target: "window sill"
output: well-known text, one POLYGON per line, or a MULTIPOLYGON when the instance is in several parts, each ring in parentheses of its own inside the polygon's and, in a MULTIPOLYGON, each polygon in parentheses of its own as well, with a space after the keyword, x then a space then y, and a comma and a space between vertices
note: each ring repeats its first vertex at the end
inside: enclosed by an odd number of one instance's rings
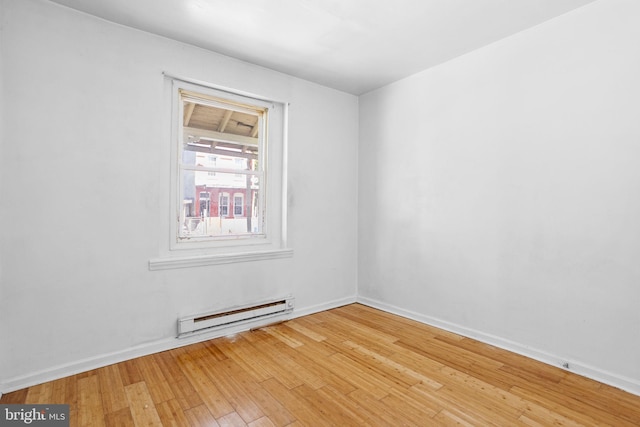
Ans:
POLYGON ((293 257, 293 249, 279 249, 277 250, 257 251, 253 252, 225 254, 207 255, 199 255, 175 257, 169 257, 153 259, 149 260, 149 270, 153 271, 182 268, 188 268, 205 266, 255 261, 289 258, 293 257))

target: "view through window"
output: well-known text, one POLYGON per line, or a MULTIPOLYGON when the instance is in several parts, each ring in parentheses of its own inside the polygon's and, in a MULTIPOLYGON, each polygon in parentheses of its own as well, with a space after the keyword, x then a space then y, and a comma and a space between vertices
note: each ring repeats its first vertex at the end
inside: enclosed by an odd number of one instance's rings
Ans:
POLYGON ((268 111, 265 106, 248 104, 181 89, 180 99, 179 166, 179 212, 178 237, 180 241, 249 237, 263 234, 265 220, 264 199, 261 187, 265 179, 264 162, 266 120, 268 111))

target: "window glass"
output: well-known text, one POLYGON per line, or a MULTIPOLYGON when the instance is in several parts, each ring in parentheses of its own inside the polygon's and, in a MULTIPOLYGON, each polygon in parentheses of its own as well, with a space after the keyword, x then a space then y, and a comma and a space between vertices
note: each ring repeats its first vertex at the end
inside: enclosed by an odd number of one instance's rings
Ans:
POLYGON ((179 163, 179 209, 178 240, 202 240, 233 236, 251 236, 260 235, 264 232, 265 212, 261 184, 265 178, 265 172, 262 167, 266 140, 265 132, 268 110, 265 106, 248 104, 181 89, 179 93, 180 102, 179 163))

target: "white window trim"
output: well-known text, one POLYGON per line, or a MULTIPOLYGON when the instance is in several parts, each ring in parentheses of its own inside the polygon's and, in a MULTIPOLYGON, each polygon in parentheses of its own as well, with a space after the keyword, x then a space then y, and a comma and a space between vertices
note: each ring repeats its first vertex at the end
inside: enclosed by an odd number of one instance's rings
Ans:
POLYGON ((287 247, 287 172, 288 160, 287 156, 288 142, 288 102, 278 101, 246 92, 236 90, 192 79, 179 77, 164 73, 166 84, 172 88, 167 91, 171 94, 171 112, 170 116, 172 133, 170 138, 171 150, 170 160, 171 164, 171 217, 164 227, 164 235, 170 237, 161 244, 159 257, 149 260, 149 270, 158 270, 194 267, 242 262, 287 258, 293 257, 293 250, 287 247), (196 91, 206 89, 224 92, 230 96, 248 97, 254 100, 280 105, 282 109, 282 131, 278 149, 269 151, 268 179, 274 181, 268 191, 280 193, 278 197, 271 196, 268 205, 277 205, 277 209, 268 209, 265 227, 266 238, 239 238, 235 236, 217 239, 213 245, 193 245, 188 248, 177 248, 175 243, 177 222, 173 219, 176 186, 177 166, 177 128, 175 124, 177 101, 175 97, 174 83, 181 87, 190 87, 196 91), (271 160, 276 160, 272 166, 271 160))

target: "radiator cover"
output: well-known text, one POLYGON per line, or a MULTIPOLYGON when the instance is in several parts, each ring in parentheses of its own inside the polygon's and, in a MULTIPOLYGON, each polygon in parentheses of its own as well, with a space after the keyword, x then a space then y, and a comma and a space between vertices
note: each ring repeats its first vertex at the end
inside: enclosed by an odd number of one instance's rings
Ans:
POLYGON ((220 310, 202 313, 195 315, 184 317, 178 319, 178 338, 182 338, 187 336, 212 330, 219 329, 253 321, 260 319, 264 319, 287 314, 293 311, 295 299, 291 296, 268 300, 241 306, 237 306, 220 310))

